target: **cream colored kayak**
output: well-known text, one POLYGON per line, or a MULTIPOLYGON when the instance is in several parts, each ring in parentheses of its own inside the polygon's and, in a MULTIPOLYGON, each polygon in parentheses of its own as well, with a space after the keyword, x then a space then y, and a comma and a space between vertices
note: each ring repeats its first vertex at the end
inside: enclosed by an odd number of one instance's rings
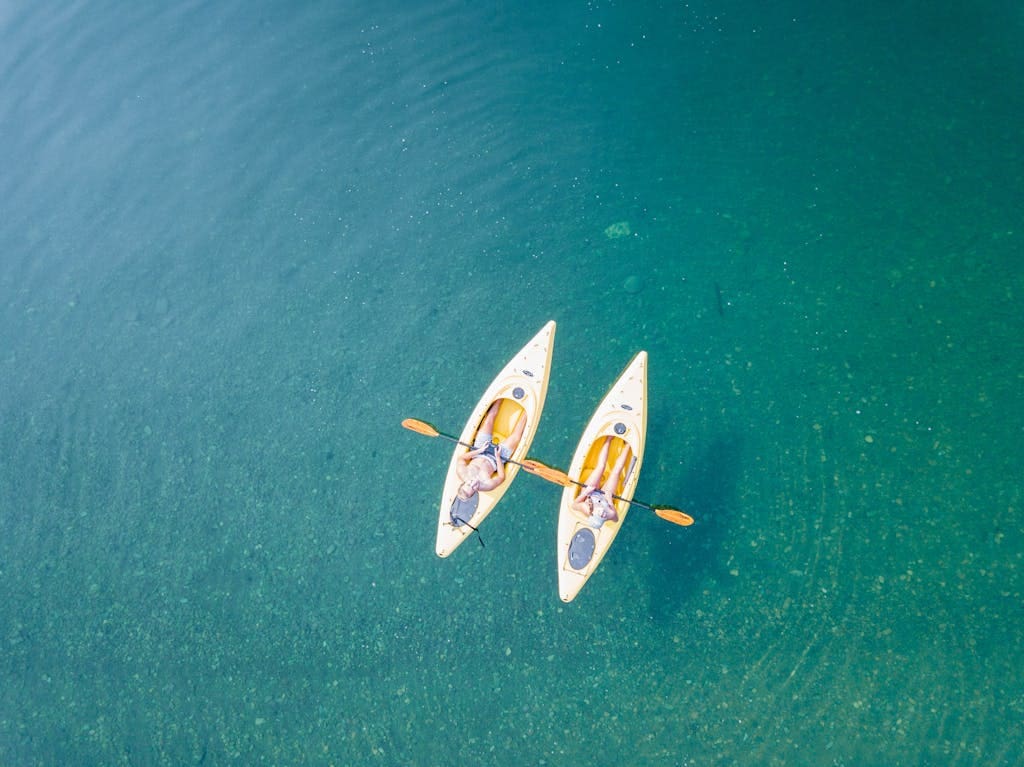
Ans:
MULTIPOLYGON (((606 469, 601 482, 606 480, 620 452, 627 444, 633 455, 625 465, 616 495, 632 500, 639 475, 645 447, 647 398, 646 374, 647 354, 641 350, 627 367, 599 405, 583 433, 569 468, 568 477, 583 484, 597 465, 598 457, 607 435, 612 436, 606 469)), ((574 484, 564 488, 559 517, 557 555, 560 598, 565 602, 572 601, 596 569, 614 540, 627 515, 629 504, 620 500, 613 501, 618 517, 618 521, 606 521, 598 528, 593 527, 588 517, 572 508, 572 503, 582 488, 574 484)))
MULTIPOLYGON (((498 443, 510 435, 518 417, 524 414, 527 419, 525 430, 510 459, 519 463, 526 456, 536 432, 545 400, 549 377, 556 323, 550 320, 508 363, 489 386, 472 412, 459 438, 461 443, 472 446, 478 430, 493 402, 501 400, 493 431, 493 442, 498 443)), ((459 457, 469 450, 463 445, 457 445, 454 451, 449 466, 441 501, 436 544, 437 556, 447 557, 479 526, 509 488, 520 468, 517 463, 507 463, 505 467, 505 481, 493 490, 477 492, 468 503, 458 500, 457 491, 462 483, 456 471, 459 457)))

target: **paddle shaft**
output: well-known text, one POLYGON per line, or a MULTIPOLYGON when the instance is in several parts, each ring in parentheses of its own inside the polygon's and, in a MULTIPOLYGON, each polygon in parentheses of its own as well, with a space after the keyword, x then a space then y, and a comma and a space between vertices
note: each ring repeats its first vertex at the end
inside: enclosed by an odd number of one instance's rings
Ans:
MULTIPOLYGON (((632 505, 636 505, 652 511, 657 511, 654 507, 640 501, 633 499, 628 499, 613 493, 612 498, 625 502, 632 505)), ((588 487, 583 483, 579 482, 570 478, 566 475, 570 482, 580 487, 588 487)))
MULTIPOLYGON (((473 445, 468 444, 451 435, 435 430, 438 436, 445 438, 455 443, 466 447, 470 449, 476 449, 473 445)), ((510 463, 518 466, 523 467, 523 463, 510 459, 504 461, 505 464, 510 463)))
MULTIPOLYGON (((581 487, 587 487, 583 483, 573 480, 564 472, 547 466, 533 459, 526 459, 523 466, 527 471, 564 487, 574 484, 581 487)), ((687 526, 694 523, 692 517, 677 509, 670 507, 656 507, 637 500, 627 499, 616 494, 611 497, 632 505, 636 505, 651 511, 661 518, 683 526, 687 526)))
MULTIPOLYGON (((694 523, 692 517, 677 509, 665 508, 659 508, 634 499, 629 499, 613 494, 612 498, 628 503, 626 504, 635 505, 653 512, 661 518, 682 526, 687 526, 694 523)), ((582 483, 578 482, 565 475, 569 482, 581 487, 587 487, 582 483)))

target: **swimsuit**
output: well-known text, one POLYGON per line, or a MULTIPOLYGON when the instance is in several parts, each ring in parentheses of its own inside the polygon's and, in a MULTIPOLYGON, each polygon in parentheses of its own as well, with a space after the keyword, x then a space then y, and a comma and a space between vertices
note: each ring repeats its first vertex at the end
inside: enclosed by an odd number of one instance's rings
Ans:
POLYGON ((491 463, 493 467, 493 472, 498 472, 497 456, 500 455, 501 459, 506 462, 511 458, 511 451, 504 443, 493 444, 493 434, 484 432, 477 434, 473 444, 474 449, 485 448, 483 452, 477 457, 482 457, 488 459, 491 463))
POLYGON ((587 497, 591 502, 591 511, 587 519, 588 524, 592 527, 596 529, 600 528, 608 519, 602 516, 602 510, 608 510, 614 512, 614 508, 610 503, 603 492, 599 490, 595 490, 587 497))
POLYGON ((481 458, 485 458, 490 461, 493 467, 492 472, 493 473, 498 471, 498 461, 497 454, 500 448, 495 444, 491 443, 486 446, 481 454, 476 457, 481 458))

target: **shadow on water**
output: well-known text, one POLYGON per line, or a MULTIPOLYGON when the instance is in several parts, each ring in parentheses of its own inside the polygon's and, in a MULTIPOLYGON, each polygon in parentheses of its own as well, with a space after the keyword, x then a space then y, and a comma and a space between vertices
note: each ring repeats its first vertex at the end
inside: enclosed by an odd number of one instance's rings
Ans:
POLYGON ((729 435, 710 443, 699 457, 681 477, 679 486, 670 496, 680 499, 683 508, 695 518, 695 524, 687 528, 677 528, 676 533, 656 536, 652 543, 649 574, 650 616, 657 621, 672 620, 708 578, 719 579, 725 572, 721 548, 735 513, 734 500, 742 446, 739 435, 729 435))

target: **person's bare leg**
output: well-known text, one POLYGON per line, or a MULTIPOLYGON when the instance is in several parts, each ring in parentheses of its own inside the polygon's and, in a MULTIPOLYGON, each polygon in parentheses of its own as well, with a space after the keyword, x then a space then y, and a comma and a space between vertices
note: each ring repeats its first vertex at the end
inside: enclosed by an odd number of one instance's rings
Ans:
POLYGON ((598 457, 598 462, 594 469, 584 483, 586 486, 600 487, 602 477, 607 466, 607 461, 612 437, 609 434, 605 439, 598 457))
POLYGON ((500 408, 500 400, 496 400, 490 407, 480 427, 479 431, 483 431, 486 433, 493 433, 496 417, 500 408))
POLYGON ((527 423, 527 417, 525 411, 521 409, 517 415, 515 424, 514 424, 511 435, 503 442, 511 454, 515 451, 523 436, 527 423))
POLYGON ((631 455, 631 450, 628 444, 624 444, 617 458, 616 463, 602 489, 605 494, 610 497, 617 493, 620 480, 627 461, 631 455))

